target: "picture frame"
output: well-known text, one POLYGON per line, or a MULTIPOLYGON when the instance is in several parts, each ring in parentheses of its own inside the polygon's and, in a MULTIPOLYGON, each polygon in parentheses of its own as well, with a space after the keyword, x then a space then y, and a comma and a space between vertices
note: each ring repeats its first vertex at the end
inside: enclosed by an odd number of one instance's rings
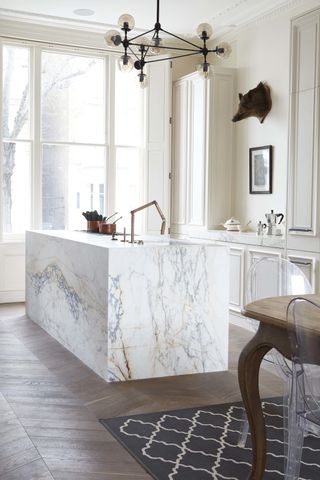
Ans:
POLYGON ((272 145, 266 145, 268 146, 255 147, 249 149, 249 190, 250 194, 272 194, 272 145))

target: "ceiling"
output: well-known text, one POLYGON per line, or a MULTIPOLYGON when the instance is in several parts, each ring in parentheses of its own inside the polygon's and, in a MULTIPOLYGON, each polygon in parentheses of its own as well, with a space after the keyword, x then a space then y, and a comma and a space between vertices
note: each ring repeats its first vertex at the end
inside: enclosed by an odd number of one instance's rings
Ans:
MULTIPOLYGON (((156 0, 102 0, 27 0, 0 0, 0 16, 35 16, 37 21, 54 20, 66 25, 75 21, 88 23, 93 29, 117 25, 117 19, 123 13, 129 13, 134 16, 137 28, 144 30, 152 28, 155 21, 156 9, 156 0), (79 16, 73 12, 77 9, 88 9, 94 11, 94 15, 86 16, 79 16)), ((227 33, 277 9, 293 2, 290 0, 178 0, 160 0, 160 20, 163 28, 180 35, 193 36, 197 25, 202 22, 209 22, 213 27, 215 36, 227 33)))

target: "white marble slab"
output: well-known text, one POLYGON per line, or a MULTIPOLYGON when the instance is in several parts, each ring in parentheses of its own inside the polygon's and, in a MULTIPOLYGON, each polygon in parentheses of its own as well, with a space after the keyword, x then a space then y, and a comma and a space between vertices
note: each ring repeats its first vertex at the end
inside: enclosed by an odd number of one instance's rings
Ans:
POLYGON ((229 282, 228 251, 225 247, 166 240, 161 242, 157 239, 146 239, 145 246, 134 246, 112 241, 103 236, 73 232, 27 232, 27 314, 31 318, 97 373, 108 381, 119 381, 191 373, 227 370, 228 338, 228 288, 229 282))
POLYGON ((107 280, 108 250, 93 245, 89 247, 85 243, 70 241, 55 236, 27 232, 26 243, 26 314, 97 373, 105 378, 107 355, 107 280))

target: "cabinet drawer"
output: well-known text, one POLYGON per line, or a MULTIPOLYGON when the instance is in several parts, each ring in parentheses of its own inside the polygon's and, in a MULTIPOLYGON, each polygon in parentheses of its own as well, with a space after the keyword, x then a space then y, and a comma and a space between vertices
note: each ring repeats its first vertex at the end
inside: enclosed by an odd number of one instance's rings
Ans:
POLYGON ((290 252, 287 257, 289 261, 299 267, 306 277, 310 283, 313 292, 316 293, 318 290, 318 282, 316 278, 316 273, 318 269, 318 265, 319 261, 318 256, 320 256, 316 254, 312 254, 297 252, 290 252))

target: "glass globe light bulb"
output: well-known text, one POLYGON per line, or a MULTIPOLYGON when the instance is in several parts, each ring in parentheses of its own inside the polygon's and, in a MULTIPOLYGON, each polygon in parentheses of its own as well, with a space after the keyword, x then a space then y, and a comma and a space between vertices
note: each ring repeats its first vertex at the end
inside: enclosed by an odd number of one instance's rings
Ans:
POLYGON ((115 47, 120 45, 122 40, 121 37, 120 32, 119 32, 116 30, 111 30, 107 31, 104 37, 106 44, 111 47, 115 47))
POLYGON ((133 68, 134 64, 133 60, 129 55, 125 54, 118 58, 117 62, 119 70, 123 72, 130 72, 133 68))
POLYGON ((118 20, 118 26, 122 29, 126 28, 130 30, 132 30, 133 29, 135 25, 135 22, 134 18, 130 15, 128 14, 124 14, 120 16, 118 20))
POLYGON ((137 76, 137 82, 140 87, 141 88, 143 89, 147 87, 149 83, 148 77, 145 73, 139 72, 139 74, 137 76))
POLYGON ((212 76, 212 72, 210 64, 208 62, 204 62, 199 64, 196 66, 196 69, 199 75, 205 79, 207 79, 211 77, 212 76))
POLYGON ((142 46, 146 47, 151 44, 148 38, 144 36, 143 36, 138 38, 133 42, 136 44, 136 48, 140 51, 141 51, 142 46))
POLYGON ((221 52, 217 51, 216 53, 218 57, 226 59, 229 57, 232 51, 232 48, 230 44, 226 42, 221 42, 217 47, 217 49, 223 49, 223 52, 221 52))
POLYGON ((202 38, 205 31, 205 36, 206 38, 210 38, 212 35, 213 31, 211 25, 207 23, 202 23, 197 27, 196 31, 199 37, 202 38))
POLYGON ((152 47, 150 48, 150 52, 155 55, 156 55, 160 54, 163 49, 161 48, 160 48, 163 44, 163 42, 161 38, 157 37, 151 40, 152 47))

